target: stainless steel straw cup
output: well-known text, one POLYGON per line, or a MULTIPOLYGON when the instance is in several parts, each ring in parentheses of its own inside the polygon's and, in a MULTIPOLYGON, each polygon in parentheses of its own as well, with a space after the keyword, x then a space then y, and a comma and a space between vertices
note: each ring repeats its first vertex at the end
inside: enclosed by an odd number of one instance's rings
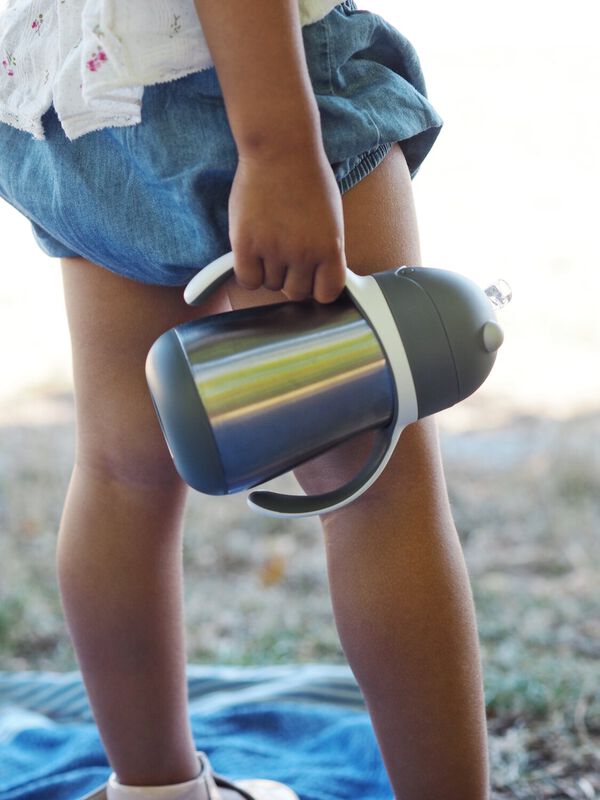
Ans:
MULTIPOLYGON (((454 404, 473 392, 487 377, 503 337, 487 294, 464 277, 442 270, 402 268, 362 278, 348 271, 345 291, 335 303, 324 305, 311 300, 256 307, 202 318, 173 328, 156 340, 147 357, 146 372, 153 401, 178 472, 189 485, 204 493, 219 495, 249 489, 277 476, 362 431, 374 428, 376 434, 372 453, 358 475, 337 490, 318 496, 286 495, 270 492, 252 492, 247 500, 253 508, 275 516, 308 516, 341 507, 359 496, 379 476, 391 454, 402 429, 411 422, 454 404)), ((230 252, 202 270, 186 288, 185 299, 197 305, 233 272, 233 257, 230 252)))

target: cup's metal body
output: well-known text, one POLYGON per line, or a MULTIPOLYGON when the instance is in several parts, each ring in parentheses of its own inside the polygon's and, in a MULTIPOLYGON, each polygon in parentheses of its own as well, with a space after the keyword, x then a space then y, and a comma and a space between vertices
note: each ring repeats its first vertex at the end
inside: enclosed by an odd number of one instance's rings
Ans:
POLYGON ((383 350, 372 328, 347 296, 342 295, 334 304, 324 305, 311 301, 247 309, 203 319, 180 326, 177 330, 218 449, 229 492, 250 488, 283 473, 361 431, 389 423, 394 411, 394 385, 383 350))
MULTIPOLYGON (((248 494, 249 507, 277 517, 309 516, 333 511, 359 498, 377 479, 388 462, 406 425, 449 407, 470 395, 483 383, 491 369, 503 337, 487 295, 469 279, 444 270, 402 267, 362 276, 346 270, 346 289, 335 303, 324 305, 311 301, 257 307, 204 318, 173 328, 160 336, 149 351, 145 368, 151 395, 177 470, 190 487, 215 496, 256 487, 368 429, 373 429, 371 446, 358 472, 341 485, 320 494, 299 495, 260 490, 248 494)), ((186 302, 199 306, 234 270, 234 253, 227 253, 201 270, 185 288, 186 302)), ((505 290, 497 286, 491 293, 496 300, 508 297, 505 290)))

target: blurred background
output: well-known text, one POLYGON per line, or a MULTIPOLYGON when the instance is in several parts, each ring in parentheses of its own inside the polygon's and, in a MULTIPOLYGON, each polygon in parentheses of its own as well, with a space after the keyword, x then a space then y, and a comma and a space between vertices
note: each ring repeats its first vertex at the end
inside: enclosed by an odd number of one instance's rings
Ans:
MULTIPOLYGON (((451 4, 362 1, 358 5, 383 15, 417 45, 432 100, 446 123, 414 183, 425 264, 461 271, 484 286, 501 276, 511 284, 514 298, 501 317, 507 338, 489 380, 472 398, 438 416, 451 499, 472 580, 484 660, 494 798, 600 798, 600 368, 600 325, 597 307, 600 291, 598 110, 600 76, 595 1, 577 0, 569 5, 537 0, 494 4, 463 0, 451 4)), ((33 241, 28 222, 3 202, 0 206, 0 565, 0 669, 76 669, 60 612, 53 567, 55 538, 71 462, 73 433, 70 357, 58 261, 47 258, 33 241)), ((315 521, 280 522, 250 514, 243 497, 211 498, 194 495, 189 502, 185 547, 190 661, 197 663, 267 664, 315 661, 345 663, 331 618, 321 539, 315 521)))

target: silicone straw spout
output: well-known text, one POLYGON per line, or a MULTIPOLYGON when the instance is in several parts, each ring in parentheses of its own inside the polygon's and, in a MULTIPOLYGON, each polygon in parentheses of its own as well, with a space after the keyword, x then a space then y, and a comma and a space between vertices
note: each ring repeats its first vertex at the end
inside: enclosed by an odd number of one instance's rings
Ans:
POLYGON ((485 289, 485 293, 495 309, 502 309, 512 300, 512 289, 506 280, 502 279, 498 279, 495 283, 492 284, 485 289))

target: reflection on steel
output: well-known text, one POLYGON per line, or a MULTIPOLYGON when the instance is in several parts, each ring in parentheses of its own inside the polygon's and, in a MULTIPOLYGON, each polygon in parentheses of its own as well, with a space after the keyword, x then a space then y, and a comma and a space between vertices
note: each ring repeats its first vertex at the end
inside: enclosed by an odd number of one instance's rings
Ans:
POLYGON ((235 480, 236 488, 246 488, 284 471, 289 462, 298 463, 315 455, 356 431, 358 419, 363 430, 386 424, 393 414, 394 393, 382 348, 372 329, 349 299, 344 296, 326 307, 312 301, 280 304, 236 313, 235 327, 227 314, 205 320, 198 340, 194 342, 195 325, 181 326, 181 336, 198 392, 208 415, 226 474, 235 480))

